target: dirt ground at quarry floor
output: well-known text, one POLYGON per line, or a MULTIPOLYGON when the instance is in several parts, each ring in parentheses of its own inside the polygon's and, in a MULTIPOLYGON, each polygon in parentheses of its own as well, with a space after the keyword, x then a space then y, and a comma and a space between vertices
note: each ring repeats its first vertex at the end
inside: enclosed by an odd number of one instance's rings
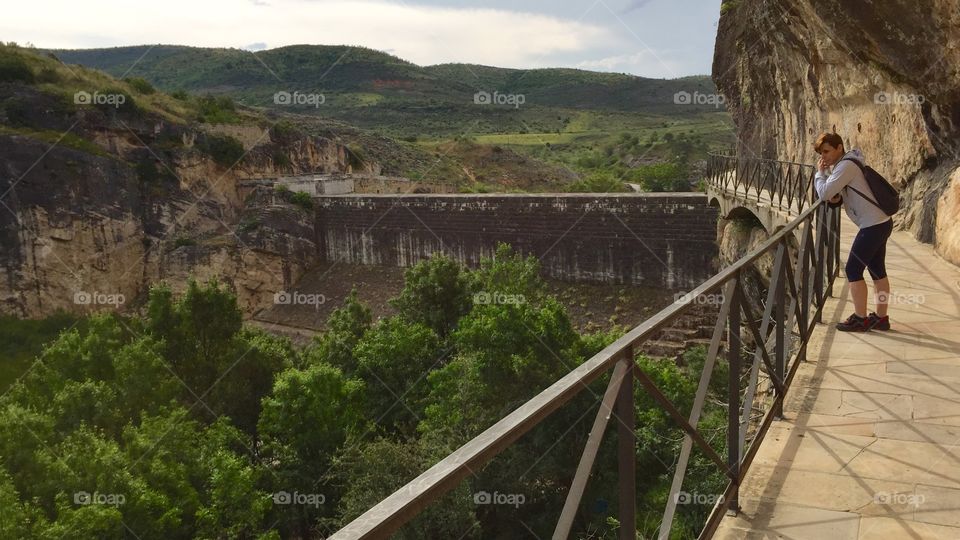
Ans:
MULTIPOLYGON (((359 299, 372 310, 374 320, 396 313, 388 301, 397 296, 403 287, 404 268, 336 263, 324 263, 307 272, 290 293, 290 304, 276 304, 257 313, 247 323, 272 332, 290 336, 296 344, 305 344, 312 336, 325 330, 327 319, 333 310, 342 305, 352 288, 356 288, 359 299)), ((580 332, 592 332, 609 329, 616 325, 632 328, 674 301, 677 292, 655 287, 609 284, 577 283, 547 279, 548 289, 566 306, 572 322, 580 332)))

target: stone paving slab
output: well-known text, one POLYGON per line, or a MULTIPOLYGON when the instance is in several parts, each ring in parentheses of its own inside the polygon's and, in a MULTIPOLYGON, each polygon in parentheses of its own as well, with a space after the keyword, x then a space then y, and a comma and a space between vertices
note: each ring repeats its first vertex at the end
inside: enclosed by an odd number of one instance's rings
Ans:
POLYGON ((862 540, 871 539, 900 539, 947 540, 957 540, 957 531, 955 527, 942 526, 895 517, 862 517, 859 525, 860 531, 858 539, 862 540))
MULTIPOLYGON (((837 297, 829 300, 808 349, 808 361, 801 365, 784 405, 785 419, 773 423, 740 490, 741 512, 724 518, 715 539, 766 538, 850 540, 899 538, 922 539, 960 539, 960 269, 937 256, 930 245, 917 243, 907 232, 894 232, 888 245, 888 265, 894 302, 890 308, 893 331, 860 334, 837 332, 832 325, 852 312, 845 280, 841 274, 833 288, 837 297)), ((844 260, 856 228, 845 220, 841 231, 844 260)))

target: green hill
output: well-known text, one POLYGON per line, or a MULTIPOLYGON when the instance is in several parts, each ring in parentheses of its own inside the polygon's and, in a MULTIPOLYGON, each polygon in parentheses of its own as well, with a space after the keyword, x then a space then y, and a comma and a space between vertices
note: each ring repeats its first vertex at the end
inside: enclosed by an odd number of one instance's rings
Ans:
POLYGON ((360 47, 300 45, 255 52, 233 49, 214 49, 159 45, 100 49, 52 51, 62 60, 100 69, 115 76, 139 76, 166 91, 184 90, 196 93, 228 93, 245 105, 275 107, 274 95, 281 91, 323 94, 323 107, 303 107, 303 112, 336 118, 362 127, 378 129, 401 136, 447 137, 465 133, 563 132, 572 110, 612 111, 690 119, 719 110, 711 105, 675 105, 673 96, 680 91, 710 93, 716 90, 708 76, 666 80, 571 69, 541 69, 523 70, 463 64, 450 64, 422 67, 384 53, 360 47), (474 102, 477 92, 502 95, 522 95, 520 108, 512 102, 490 106, 474 102))
MULTIPOLYGON (((471 160, 490 155, 489 149, 477 148, 460 155, 467 146, 448 143, 465 138, 558 165, 580 175, 602 173, 629 180, 632 169, 666 161, 696 168, 708 151, 729 147, 733 140, 732 121, 723 107, 707 103, 677 104, 674 97, 680 92, 711 95, 717 91, 709 76, 662 79, 562 68, 524 70, 458 63, 420 66, 383 52, 361 47, 300 45, 260 51, 157 45, 98 49, 49 51, 64 61, 102 70, 117 77, 145 79, 161 90, 178 94, 227 96, 246 107, 300 115, 353 126, 365 133, 413 142, 438 160, 430 175, 449 175, 462 168, 472 175, 471 160), (277 103, 281 92, 313 96, 313 102, 277 103), (449 158, 462 162, 463 167, 448 167, 449 158)), ((513 185, 530 186, 540 175, 532 174, 513 185)), ((506 180, 516 176, 511 172, 504 172, 506 180)))

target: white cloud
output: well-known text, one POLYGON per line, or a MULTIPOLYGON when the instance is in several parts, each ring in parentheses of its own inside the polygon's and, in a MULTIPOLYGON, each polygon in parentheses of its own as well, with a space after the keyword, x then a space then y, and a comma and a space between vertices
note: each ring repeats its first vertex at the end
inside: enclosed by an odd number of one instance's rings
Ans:
POLYGON ((578 62, 577 67, 588 70, 597 71, 641 74, 646 77, 655 78, 676 78, 677 74, 685 71, 679 62, 672 60, 667 52, 656 52, 649 50, 643 50, 636 53, 610 56, 578 62))
POLYGON ((616 46, 609 30, 596 25, 546 15, 498 9, 438 7, 396 4, 385 0, 279 0, 243 2, 180 0, 137 3, 119 0, 89 0, 81 2, 56 2, 49 0, 30 1, 8 5, 0 24, 0 34, 7 40, 32 43, 38 47, 71 48, 159 43, 214 47, 243 47, 252 44, 269 43, 271 47, 305 43, 362 45, 381 50, 388 50, 405 59, 423 65, 447 62, 466 62, 509 67, 543 67, 547 58, 616 46))

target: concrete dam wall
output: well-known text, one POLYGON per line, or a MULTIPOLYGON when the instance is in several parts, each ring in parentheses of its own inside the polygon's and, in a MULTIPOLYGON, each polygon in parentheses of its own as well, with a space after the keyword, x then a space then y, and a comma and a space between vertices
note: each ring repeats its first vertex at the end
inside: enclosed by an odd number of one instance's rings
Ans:
POLYGON ((718 250, 716 243, 718 209, 709 205, 705 194, 439 194, 393 195, 359 194, 315 197, 318 248, 327 261, 409 267, 439 250, 472 267, 483 257, 491 256, 498 242, 506 242, 522 253, 538 257, 544 275, 565 280, 657 286, 673 289, 690 289, 713 274, 718 250))

